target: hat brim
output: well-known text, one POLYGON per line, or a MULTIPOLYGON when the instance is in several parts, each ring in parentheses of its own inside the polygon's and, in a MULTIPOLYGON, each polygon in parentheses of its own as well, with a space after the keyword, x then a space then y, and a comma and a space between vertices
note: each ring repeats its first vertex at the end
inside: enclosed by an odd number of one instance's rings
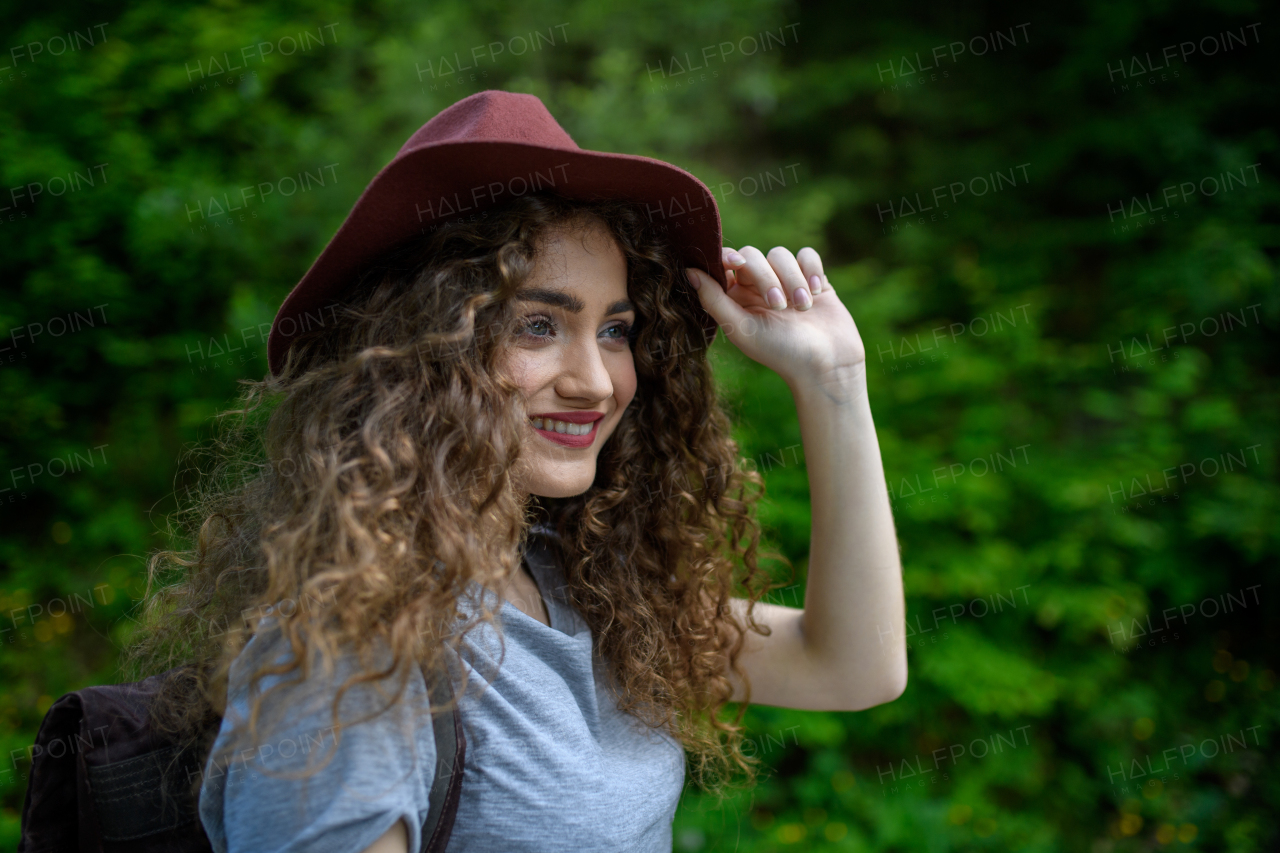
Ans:
MULTIPOLYGON (((518 196, 546 189, 576 200, 626 199, 644 206, 652 221, 666 225, 683 265, 704 270, 724 286, 725 275, 721 259, 722 231, 717 205, 711 191, 693 175, 666 162, 642 156, 550 147, 517 142, 476 140, 432 143, 401 153, 372 179, 335 235, 278 310, 268 341, 269 366, 274 374, 282 369, 290 342, 297 335, 324 322, 324 311, 354 285, 360 272, 388 250, 434 225, 477 213, 518 196)), ((716 322, 700 305, 696 306, 709 342, 715 336, 716 322)))

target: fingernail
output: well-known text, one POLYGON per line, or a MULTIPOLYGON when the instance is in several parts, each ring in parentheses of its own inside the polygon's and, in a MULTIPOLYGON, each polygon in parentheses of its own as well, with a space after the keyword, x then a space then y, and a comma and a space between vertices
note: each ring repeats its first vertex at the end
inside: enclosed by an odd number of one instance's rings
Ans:
POLYGON ((809 293, 806 288, 796 288, 793 297, 794 302, 800 310, 808 310, 812 305, 812 300, 809 293))
POLYGON ((809 281, 813 293, 821 292, 822 286, 821 278, 817 275, 812 275, 809 281))
POLYGON ((771 287, 766 294, 766 299, 769 305, 775 309, 782 309, 786 307, 786 299, 782 291, 777 287, 771 287))
POLYGON ((745 263, 745 258, 737 252, 730 252, 728 256, 728 262, 733 265, 739 265, 745 263))

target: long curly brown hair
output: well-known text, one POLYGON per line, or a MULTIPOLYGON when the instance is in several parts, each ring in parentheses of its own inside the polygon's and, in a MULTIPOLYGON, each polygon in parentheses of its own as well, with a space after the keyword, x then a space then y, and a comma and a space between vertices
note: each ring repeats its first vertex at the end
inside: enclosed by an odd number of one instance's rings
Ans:
MULTIPOLYGON (((779 583, 758 565, 760 530, 753 504, 764 496, 760 474, 745 469, 716 390, 695 297, 664 229, 628 201, 571 201, 552 194, 524 196, 473 220, 439 225, 383 257, 312 330, 294 339, 283 370, 248 383, 239 406, 222 415, 218 439, 191 457, 207 464, 175 517, 171 532, 190 547, 160 551, 149 559, 146 604, 126 660, 136 676, 167 671, 153 708, 153 725, 207 757, 226 706, 230 664, 271 614, 293 653, 291 661, 254 669, 252 684, 270 675, 307 679, 314 655, 327 662, 353 649, 361 662, 332 702, 336 722, 340 696, 356 684, 392 678, 398 700, 414 667, 436 665, 478 621, 458 629, 458 599, 472 581, 501 590, 519 568, 531 524, 544 521, 557 533, 571 602, 592 630, 597 651, 608 664, 619 707, 682 742, 690 776, 705 792, 723 794, 741 772, 749 785, 758 760, 744 753, 742 721, 751 688, 737 661, 747 629, 766 633, 749 610, 743 625, 728 606, 733 594, 754 602, 779 583), (628 293, 638 321, 631 337, 639 388, 599 456, 594 484, 580 496, 524 499, 512 488, 527 414, 518 387, 498 368, 519 327, 513 294, 532 273, 539 248, 550 234, 604 225, 627 259, 628 293), (735 716, 722 714, 732 692, 728 664, 748 685, 735 716)), ((247 729, 253 743, 260 708, 280 685, 255 696, 247 729)))

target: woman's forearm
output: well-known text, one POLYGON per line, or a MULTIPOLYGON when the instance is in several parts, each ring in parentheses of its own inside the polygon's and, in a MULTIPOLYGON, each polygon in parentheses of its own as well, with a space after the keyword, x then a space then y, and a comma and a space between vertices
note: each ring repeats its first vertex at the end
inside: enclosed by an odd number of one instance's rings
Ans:
POLYGON ((865 370, 861 366, 821 382, 789 382, 796 404, 810 484, 812 524, 805 604, 801 627, 807 656, 850 690, 847 704, 852 708, 868 707, 894 699, 905 689, 907 677, 905 640, 899 628, 905 618, 901 563, 880 451, 868 399, 865 370))

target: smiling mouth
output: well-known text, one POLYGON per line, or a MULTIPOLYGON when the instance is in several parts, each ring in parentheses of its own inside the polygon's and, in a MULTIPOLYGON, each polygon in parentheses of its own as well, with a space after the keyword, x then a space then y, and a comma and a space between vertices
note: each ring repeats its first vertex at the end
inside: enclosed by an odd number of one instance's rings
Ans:
POLYGON ((598 419, 588 424, 574 424, 542 418, 530 418, 530 424, 539 435, 561 446, 582 448, 590 446, 594 442, 599 423, 604 419, 598 419))

